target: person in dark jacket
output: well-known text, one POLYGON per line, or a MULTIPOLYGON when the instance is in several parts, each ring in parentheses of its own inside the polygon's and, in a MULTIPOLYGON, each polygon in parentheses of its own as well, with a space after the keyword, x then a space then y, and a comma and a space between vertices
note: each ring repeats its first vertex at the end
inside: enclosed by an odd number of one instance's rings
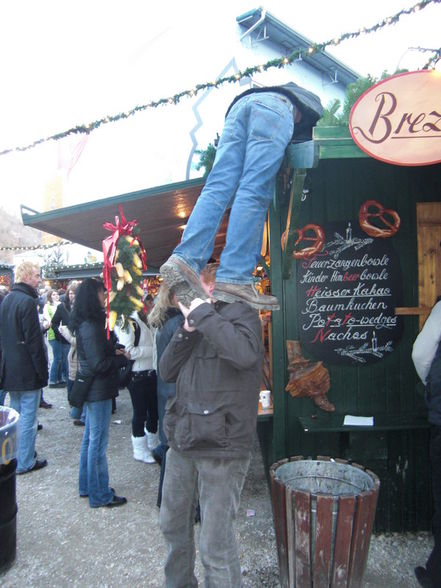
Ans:
POLYGON ((169 443, 160 514, 160 525, 168 546, 168 553, 165 566, 166 586, 198 586, 194 572, 195 550, 193 529, 195 509, 199 497, 201 522, 200 541, 200 555, 204 569, 206 586, 236 588, 241 585, 241 572, 233 524, 239 506, 240 496, 249 465, 257 418, 259 392, 262 374, 263 349, 260 320, 256 311, 244 302, 225 303, 195 298, 188 307, 179 304, 185 319, 184 325, 175 332, 159 363, 160 376, 167 382, 176 382, 176 395, 168 401, 164 423, 164 429, 169 443))
POLYGON ((92 278, 87 278, 82 282, 77 291, 69 325, 69 329, 76 338, 80 374, 86 378, 94 377, 86 398, 86 421, 81 448, 79 475, 79 495, 88 498, 90 507, 94 508, 106 506, 111 507, 121 506, 127 502, 126 498, 118 496, 110 486, 106 454, 112 408, 112 399, 118 395, 118 368, 128 362, 123 350, 115 349, 112 341, 107 340, 105 328, 105 291, 103 283, 92 278))
POLYGON ((276 297, 258 293, 254 285, 253 272, 260 257, 264 223, 274 194, 275 178, 283 159, 286 148, 291 140, 303 141, 312 138, 312 128, 323 113, 319 97, 291 82, 281 86, 249 89, 237 97, 227 111, 224 129, 218 145, 213 167, 188 221, 181 240, 172 255, 160 269, 161 274, 170 287, 175 285, 179 297, 187 306, 192 296, 204 297, 204 293, 200 286, 199 275, 212 253, 217 233, 226 209, 231 207, 225 244, 216 278, 215 297, 226 302, 241 300, 259 309, 277 310, 279 306, 276 297), (189 287, 193 290, 193 294, 188 291, 189 287))
MULTIPOLYGON (((0 406, 4 405, 6 394, 6 393, 0 386, 0 406)), ((5 293, 4 295, 1 291, 0 294, 0 307, 5 297, 5 293)), ((1 343, 0 345, 0 367, 1 365, 1 343)))
POLYGON ((425 566, 419 566, 415 568, 415 575, 420 585, 429 588, 441 588, 441 300, 438 299, 418 336, 415 341, 412 352, 412 358, 417 372, 421 380, 426 385, 426 403, 428 410, 428 418, 430 425, 430 454, 434 511, 433 521, 432 525, 434 538, 434 546, 425 566))
MULTIPOLYGON (((174 333, 184 323, 184 318, 178 307, 178 301, 174 290, 168 288, 167 284, 163 282, 159 289, 155 305, 148 317, 149 324, 155 331, 156 359, 158 364, 163 354, 174 333)), ((168 442, 163 427, 166 405, 168 399, 174 396, 176 391, 175 383, 168 383, 163 380, 157 370, 158 420, 158 425, 159 445, 152 451, 152 455, 161 466, 160 478, 158 487, 157 506, 160 507, 162 500, 162 489, 166 463, 166 454, 168 450, 168 442)))
POLYGON ((65 326, 69 324, 70 316, 77 286, 77 282, 72 282, 68 287, 63 298, 58 305, 52 318, 51 324, 57 343, 58 341, 61 368, 60 371, 63 381, 66 382, 69 388, 69 369, 68 356, 70 347, 70 343, 62 334, 59 329, 60 325, 64 325, 65 326))
POLYGON ((25 260, 16 268, 14 285, 0 306, 0 329, 2 353, 1 380, 0 387, 10 394, 10 406, 20 414, 17 458, 17 475, 39 470, 47 465, 47 460, 38 460, 35 450, 37 427, 37 410, 39 406, 42 388, 48 384, 48 363, 37 310, 38 295, 36 289, 41 281, 39 265, 25 260))

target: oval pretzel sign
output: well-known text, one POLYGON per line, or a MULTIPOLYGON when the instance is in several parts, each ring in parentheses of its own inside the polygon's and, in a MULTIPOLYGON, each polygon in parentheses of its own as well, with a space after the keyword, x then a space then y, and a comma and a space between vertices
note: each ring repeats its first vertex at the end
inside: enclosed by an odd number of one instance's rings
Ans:
POLYGON ((441 77, 438 72, 430 70, 422 70, 392 76, 370 88, 360 97, 351 110, 349 126, 353 140, 363 151, 372 157, 388 163, 405 166, 423 166, 441 162, 441 105, 439 97, 441 96, 441 77))

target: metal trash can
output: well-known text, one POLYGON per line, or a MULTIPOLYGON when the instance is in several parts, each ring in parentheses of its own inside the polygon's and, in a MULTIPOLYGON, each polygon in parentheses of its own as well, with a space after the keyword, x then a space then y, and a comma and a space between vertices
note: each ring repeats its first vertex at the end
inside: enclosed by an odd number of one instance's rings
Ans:
POLYGON ((316 460, 296 456, 274 463, 270 469, 273 510, 279 562, 281 588, 341 588, 357 588, 361 586, 366 565, 380 484, 378 477, 372 472, 359 465, 344 460, 318 456, 316 460))
POLYGON ((16 554, 16 517, 17 513, 16 494, 16 488, 17 444, 19 413, 8 407, 0 406, 0 572, 4 571, 14 562, 16 554))

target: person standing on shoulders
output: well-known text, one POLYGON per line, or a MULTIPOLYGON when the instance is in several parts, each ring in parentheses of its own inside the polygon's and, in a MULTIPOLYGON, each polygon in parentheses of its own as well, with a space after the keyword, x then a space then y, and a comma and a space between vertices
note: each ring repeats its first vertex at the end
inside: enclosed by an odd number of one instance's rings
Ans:
POLYGON ((17 459, 17 474, 23 474, 44 468, 47 464, 47 460, 38 460, 35 448, 37 429, 37 412, 43 387, 47 385, 48 377, 47 357, 37 309, 38 295, 36 290, 41 281, 39 265, 25 260, 16 268, 14 285, 0 307, 0 330, 2 354, 1 379, 0 387, 10 394, 10 406, 20 414, 17 459))
POLYGON ((199 281, 200 270, 204 268, 212 254, 217 233, 227 208, 231 207, 226 237, 226 243, 221 256, 213 295, 224 302, 243 301, 258 309, 279 310, 279 305, 276 297, 257 293, 254 283, 253 272, 260 257, 264 224, 268 210, 273 198, 276 176, 289 143, 306 141, 312 139, 312 129, 324 111, 318 96, 292 82, 280 86, 249 89, 236 97, 227 111, 224 129, 217 148, 215 160, 204 187, 189 218, 181 240, 171 256, 160 268, 160 273, 170 287, 175 286, 179 300, 187 305, 194 296, 205 297, 199 281))
POLYGON ((428 418, 430 425, 430 455, 432 482, 432 489, 434 509, 433 524, 434 546, 425 566, 419 566, 415 568, 415 575, 420 585, 429 588, 441 588, 441 300, 438 299, 413 345, 412 358, 418 375, 426 388, 426 403, 428 410, 428 418))

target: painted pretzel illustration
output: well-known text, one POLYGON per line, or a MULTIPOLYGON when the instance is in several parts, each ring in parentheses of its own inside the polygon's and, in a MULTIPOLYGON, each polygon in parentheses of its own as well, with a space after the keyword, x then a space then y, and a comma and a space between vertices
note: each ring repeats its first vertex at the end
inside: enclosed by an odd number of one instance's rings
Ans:
POLYGON ((397 212, 391 209, 385 209, 377 200, 367 200, 362 205, 359 212, 359 220, 360 226, 364 232, 373 237, 386 238, 390 237, 396 234, 399 229, 401 221, 400 217, 397 212), (377 218, 386 226, 383 228, 378 227, 370 223, 369 218, 377 218), (369 211, 370 208, 374 208, 375 211, 369 211))
MULTIPOLYGON (((294 230, 297 236, 294 246, 298 246, 302 241, 309 241, 313 243, 312 245, 304 248, 297 251, 293 251, 293 257, 296 259, 302 259, 311 257, 317 253, 320 252, 324 245, 325 235, 323 230, 319 225, 311 224, 307 224, 303 228, 294 230), (314 234, 308 236, 305 234, 310 231, 314 234)), ((282 248, 285 248, 286 236, 285 232, 282 236, 282 248)))

